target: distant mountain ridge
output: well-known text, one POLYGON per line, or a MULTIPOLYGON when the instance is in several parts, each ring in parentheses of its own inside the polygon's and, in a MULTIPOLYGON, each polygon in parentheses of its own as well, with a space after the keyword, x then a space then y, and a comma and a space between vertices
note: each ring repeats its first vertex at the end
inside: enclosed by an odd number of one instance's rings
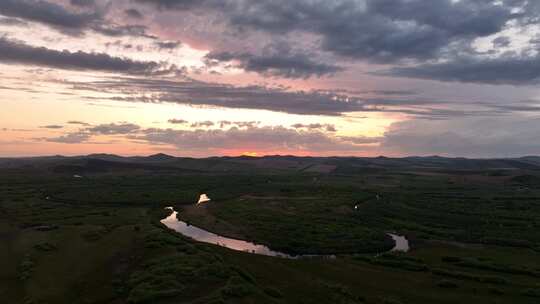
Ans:
POLYGON ((387 168, 408 170, 413 169, 436 170, 540 170, 540 156, 528 156, 516 158, 471 159, 467 158, 450 158, 438 156, 415 156, 399 158, 379 157, 304 157, 287 155, 283 156, 276 155, 272 156, 254 157, 245 156, 231 157, 230 156, 201 158, 177 157, 160 153, 148 156, 133 156, 125 157, 112 154, 92 154, 85 156, 52 156, 17 158, 0 158, 0 168, 33 168, 68 173, 94 173, 121 170, 159 170, 213 172, 229 172, 234 171, 243 172, 253 170, 264 170, 322 172, 328 173, 332 172, 344 174, 368 168, 373 169, 383 169, 387 168))

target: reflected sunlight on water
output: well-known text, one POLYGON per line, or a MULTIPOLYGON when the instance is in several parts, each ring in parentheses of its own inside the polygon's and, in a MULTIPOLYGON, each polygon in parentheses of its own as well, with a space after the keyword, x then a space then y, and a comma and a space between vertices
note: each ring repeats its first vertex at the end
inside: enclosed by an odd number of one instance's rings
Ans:
MULTIPOLYGON (((216 234, 186 223, 178 219, 177 216, 178 212, 171 207, 165 208, 174 211, 167 217, 160 222, 171 229, 197 241, 216 245, 228 248, 233 250, 246 252, 254 254, 286 258, 295 259, 295 258, 320 257, 334 259, 336 255, 292 255, 272 250, 266 246, 257 244, 251 242, 225 237, 216 234)), ((404 237, 393 234, 389 234, 395 242, 395 247, 390 251, 400 251, 407 252, 409 249, 409 245, 408 240, 404 237)))

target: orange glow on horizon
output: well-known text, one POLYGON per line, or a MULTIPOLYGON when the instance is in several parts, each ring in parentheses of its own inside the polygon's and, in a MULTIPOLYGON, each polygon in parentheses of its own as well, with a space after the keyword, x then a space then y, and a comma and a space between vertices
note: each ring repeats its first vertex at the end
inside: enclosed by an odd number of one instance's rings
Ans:
POLYGON ((260 155, 256 152, 245 152, 241 154, 243 155, 241 156, 257 157, 260 155))

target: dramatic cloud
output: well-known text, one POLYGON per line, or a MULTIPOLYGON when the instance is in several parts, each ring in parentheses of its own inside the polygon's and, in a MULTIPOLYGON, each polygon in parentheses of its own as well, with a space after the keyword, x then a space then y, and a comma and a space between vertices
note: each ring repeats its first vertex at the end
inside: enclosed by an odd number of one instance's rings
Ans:
POLYGON ((127 16, 134 19, 143 19, 144 17, 142 13, 139 10, 132 8, 128 9, 127 8, 124 12, 126 15, 127 16))
MULTIPOLYGON (((109 20, 103 19, 107 9, 111 5, 102 6, 98 5, 92 0, 71 0, 71 5, 82 9, 72 10, 65 6, 49 1, 39 0, 2 0, 0 3, 0 15, 18 18, 47 25, 57 29, 66 34, 72 34, 81 36, 86 30, 92 30, 103 35, 116 37, 121 36, 138 36, 150 38, 155 38, 146 33, 146 27, 141 25, 117 24, 109 20)), ((134 9, 130 9, 125 12, 132 18, 141 19, 143 15, 137 16, 138 11, 134 9)))
POLYGON ((317 92, 292 92, 258 86, 237 87, 228 85, 208 83, 193 80, 179 81, 152 79, 123 78, 123 79, 75 84, 74 88, 81 90, 87 90, 123 94, 131 91, 133 95, 113 97, 111 99, 116 101, 147 102, 151 103, 160 102, 167 102, 191 105, 267 110, 297 114, 322 115, 341 115, 342 113, 366 110, 359 100, 352 99, 341 95, 317 92), (143 96, 137 95, 144 92, 143 96))
POLYGON ((368 91, 358 92, 362 94, 367 94, 386 95, 390 95, 390 96, 394 95, 398 95, 402 96, 407 95, 418 95, 418 92, 413 90, 374 90, 370 91, 368 91))
POLYGON ((27 24, 27 23, 17 18, 1 17, 0 18, 0 25, 11 26, 26 26, 27 24))
POLYGON ((358 144, 353 142, 348 138, 344 140, 326 135, 317 131, 299 131, 278 126, 273 127, 250 127, 242 129, 234 127, 227 130, 193 130, 149 129, 144 131, 145 134, 136 136, 131 138, 161 144, 168 144, 184 150, 225 150, 242 149, 260 151, 282 151, 291 152, 314 151, 327 152, 331 151, 350 152, 361 152, 368 148, 363 144, 358 144))
MULTIPOLYGON (((526 26, 540 22, 540 6, 537 1, 517 0, 492 0, 470 1, 438 0, 429 1, 419 0, 367 0, 363 1, 349 0, 331 1, 321 0, 275 1, 207 0, 203 1, 177 0, 137 0, 141 3, 153 4, 162 9, 185 11, 195 11, 199 14, 217 14, 218 18, 224 18, 230 26, 242 32, 263 32, 276 39, 283 37, 291 46, 299 43, 289 37, 305 33, 317 37, 320 42, 319 52, 328 52, 341 57, 372 63, 387 63, 404 62, 410 64, 405 68, 398 66, 389 72, 395 76, 450 81, 480 83, 535 84, 538 70, 534 64, 523 71, 521 67, 538 61, 535 55, 530 57, 501 55, 484 58, 472 46, 478 38, 487 37, 502 32, 510 27, 526 26), (500 69, 507 71, 506 75, 493 77, 500 69), (411 67, 411 63, 420 65, 411 67)), ((267 75, 289 78, 306 78, 312 76, 332 75, 343 69, 339 66, 314 61, 315 56, 310 54, 279 52, 258 54, 251 52, 216 51, 207 55, 210 60, 229 62, 242 69, 267 75)), ((509 36, 499 36, 492 40, 494 49, 510 46, 511 40, 509 36)), ((233 34, 230 40, 239 40, 233 34)))
POLYGON ((85 7, 95 5, 95 0, 70 0, 70 2, 72 5, 85 7))
POLYGON ((135 2, 144 3, 155 5, 162 9, 166 8, 169 9, 173 8, 182 10, 195 8, 198 7, 203 7, 207 5, 207 4, 212 5, 217 4, 217 1, 213 0, 212 1, 204 0, 134 0, 135 2))
POLYGON ((328 132, 335 132, 337 131, 334 125, 330 124, 322 124, 318 123, 310 124, 304 124, 296 123, 298 124, 293 124, 292 127, 296 129, 301 129, 320 130, 325 130, 328 132))
POLYGON ((419 78, 428 80, 451 81, 469 83, 494 84, 527 85, 537 85, 540 81, 540 55, 531 56, 523 55, 509 54, 497 58, 463 57, 443 63, 427 64, 410 67, 395 67, 381 73, 381 75, 389 75, 403 77, 419 78))
POLYGON ((346 0, 338 1, 314 0, 300 0, 296 1, 278 0, 249 1, 231 0, 220 1, 214 0, 199 1, 173 0, 137 0, 143 3, 152 3, 161 8, 184 10, 200 9, 202 11, 215 10, 227 17, 231 25, 243 29, 257 30, 279 35, 300 31, 321 36, 321 49, 343 56, 355 59, 367 59, 380 62, 394 61, 409 58, 422 60, 434 58, 442 51, 457 42, 471 42, 474 38, 487 36, 501 31, 509 21, 519 18, 525 18, 526 15, 513 13, 513 9, 523 7, 524 1, 505 1, 505 5, 500 5, 499 1, 464 1, 442 0, 425 1, 419 0, 368 0, 364 1, 346 0))
POLYGON ((159 71, 160 64, 153 62, 146 62, 136 61, 125 58, 113 57, 104 53, 86 53, 81 51, 75 52, 65 51, 58 51, 41 47, 35 47, 19 42, 9 40, 4 37, 0 37, 0 63, 13 64, 31 65, 62 69, 79 70, 89 70, 133 74, 149 74, 159 71))
POLYGON ((323 153, 355 153, 368 151, 382 139, 378 138, 356 137, 333 137, 317 130, 299 130, 287 128, 280 126, 266 127, 248 126, 244 128, 233 127, 226 130, 214 129, 179 130, 154 128, 142 129, 138 125, 126 123, 122 125, 112 123, 98 126, 94 128, 83 129, 58 137, 39 139, 51 142, 74 144, 87 142, 97 135, 124 135, 127 139, 150 144, 169 145, 182 150, 200 153, 244 149, 248 151, 274 151, 286 153, 309 153, 316 151, 323 153))
MULTIPOLYGON (((163 79, 152 79, 128 78, 124 77, 94 82, 71 83, 73 89, 84 91, 107 93, 113 95, 109 97, 102 97, 97 99, 130 102, 159 103, 176 103, 186 105, 219 107, 237 109, 245 109, 266 110, 291 114, 310 115, 342 116, 346 113, 359 112, 374 112, 397 113, 429 119, 447 119, 464 116, 498 114, 501 109, 493 109, 489 104, 481 105, 485 109, 470 109, 465 106, 471 102, 460 102, 440 100, 429 98, 365 98, 355 97, 331 91, 290 91, 280 88, 271 88, 260 86, 236 86, 204 82, 186 78, 182 81, 163 79), (455 110, 447 107, 459 103, 462 108, 455 110)), ((93 100, 95 97, 86 97, 93 100)))
MULTIPOLYGON (((77 131, 73 132, 69 132, 59 137, 41 138, 36 139, 40 141, 45 141, 59 143, 72 144, 76 144, 83 143, 89 141, 93 137, 99 135, 126 135, 133 134, 141 130, 140 126, 130 123, 111 123, 107 124, 102 124, 92 127, 81 128, 77 131)), ((76 121, 72 121, 67 123, 84 126, 88 126, 88 124, 81 122, 76 121)))
POLYGON ((510 45, 511 41, 511 40, 509 37, 505 36, 502 36, 498 37, 493 40, 492 41, 493 46, 496 48, 507 47, 510 45))
POLYGON ((103 35, 114 37, 130 36, 137 37, 143 37, 153 39, 156 37, 146 34, 147 29, 146 26, 140 25, 120 25, 108 24, 102 23, 104 24, 96 24, 91 27, 91 29, 103 35))
POLYGON ((333 65, 315 62, 312 54, 306 53, 296 53, 286 50, 283 53, 277 50, 261 55, 255 55, 247 53, 215 52, 207 55, 210 65, 216 62, 229 62, 234 61, 233 65, 246 71, 259 73, 266 76, 275 76, 287 78, 308 78, 312 76, 320 77, 338 72, 343 70, 343 68, 333 65))
POLYGON ((65 150, 74 153, 113 140, 123 144, 106 146, 127 152, 172 148, 192 155, 229 154, 245 149, 258 152, 273 151, 309 154, 362 154, 487 156, 536 154, 540 90, 540 1, 524 0, 195 0, 0 0, 0 76, 2 80, 0 102, 8 112, 17 112, 21 115, 0 120, 0 128, 8 128, 3 134, 9 138, 39 139, 30 144, 58 148, 46 142, 79 144, 91 141, 92 145, 72 146, 65 150), (55 111, 55 121, 46 115, 32 116, 28 109, 55 111), (21 133, 27 121, 41 127, 21 133), (165 123, 172 129, 148 129, 165 123), (115 123, 103 124, 105 117, 115 117, 115 123), (42 133, 49 133, 50 138, 41 138, 42 133))
MULTIPOLYGON (((41 23, 56 27, 60 27, 66 30, 77 30, 88 27, 93 22, 101 18, 101 13, 96 11, 80 13, 78 12, 72 12, 62 5, 42 0, 2 0, 0 3, 0 14, 5 16, 21 18, 27 20, 41 23)), ((83 4, 90 3, 91 1, 78 0, 71 3, 80 5, 83 4)))
POLYGON ((108 124, 104 124, 98 125, 94 127, 88 128, 84 131, 95 134, 111 135, 128 134, 132 133, 140 129, 140 126, 130 123, 118 123, 120 124, 113 123, 108 124))
POLYGON ((87 141, 91 138, 91 135, 86 133, 70 133, 66 134, 59 137, 47 138, 43 138, 39 140, 44 140, 50 142, 60 143, 71 144, 76 144, 83 143, 87 141))

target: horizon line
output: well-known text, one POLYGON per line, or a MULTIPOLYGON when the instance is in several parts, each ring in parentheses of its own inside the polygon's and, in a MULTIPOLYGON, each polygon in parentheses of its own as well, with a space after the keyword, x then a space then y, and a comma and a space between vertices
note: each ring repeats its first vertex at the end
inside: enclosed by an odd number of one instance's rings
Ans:
POLYGON ((240 154, 238 155, 218 155, 202 157, 188 156, 179 156, 163 153, 158 153, 146 155, 123 155, 107 153, 89 153, 91 154, 65 155, 60 154, 50 155, 18 156, 0 156, 0 159, 19 159, 42 158, 52 158, 56 157, 71 158, 82 158, 96 156, 108 156, 124 158, 147 158, 155 156, 163 156, 175 158, 207 159, 212 158, 241 158, 239 157, 250 158, 281 157, 308 158, 365 158, 370 159, 383 158, 394 159, 417 158, 434 158, 457 159, 474 159, 479 160, 502 159, 519 159, 531 157, 540 157, 540 155, 505 156, 503 157, 478 157, 456 156, 426 155, 391 156, 380 155, 376 156, 357 156, 335 155, 331 156, 309 155, 279 154, 251 155, 240 154))

